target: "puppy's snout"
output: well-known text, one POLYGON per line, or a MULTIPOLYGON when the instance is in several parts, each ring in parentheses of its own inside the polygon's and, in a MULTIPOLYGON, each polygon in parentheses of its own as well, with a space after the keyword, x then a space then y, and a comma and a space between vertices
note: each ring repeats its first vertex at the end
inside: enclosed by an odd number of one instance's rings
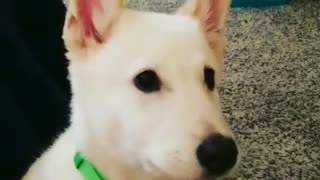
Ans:
POLYGON ((238 154, 238 150, 237 146, 235 142, 232 138, 225 137, 221 135, 212 135, 204 140, 198 147, 196 151, 196 153, 198 160, 200 164, 206 172, 207 173, 212 174, 216 176, 222 175, 233 168, 235 165, 237 161, 238 154))

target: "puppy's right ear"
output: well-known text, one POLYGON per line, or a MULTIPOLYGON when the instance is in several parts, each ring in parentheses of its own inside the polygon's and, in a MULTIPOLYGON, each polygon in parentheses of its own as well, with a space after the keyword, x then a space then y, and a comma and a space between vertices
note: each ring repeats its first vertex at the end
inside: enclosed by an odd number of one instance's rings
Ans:
POLYGON ((123 9, 123 0, 69 0, 67 6, 67 11, 66 18, 64 26, 63 38, 67 49, 71 54, 79 56, 86 56, 89 52, 94 50, 107 41, 110 36, 111 36, 114 25, 120 16, 123 9))
POLYGON ((180 8, 179 8, 177 13, 180 14, 194 17, 198 19, 201 23, 203 29, 207 36, 207 39, 210 45, 211 45, 214 49, 216 44, 220 43, 216 42, 217 38, 223 35, 224 30, 227 16, 229 12, 230 8, 230 5, 231 1, 229 0, 187 0, 185 4, 180 8))

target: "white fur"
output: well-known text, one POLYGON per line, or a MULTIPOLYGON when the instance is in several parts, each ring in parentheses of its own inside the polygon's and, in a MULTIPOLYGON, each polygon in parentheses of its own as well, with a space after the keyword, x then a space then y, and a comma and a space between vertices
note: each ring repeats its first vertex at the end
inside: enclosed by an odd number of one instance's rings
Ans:
MULTIPOLYGON (((203 68, 208 65, 220 73, 221 68, 215 55, 209 47, 200 25, 195 19, 185 16, 178 16, 125 10, 122 15, 113 34, 101 48, 88 56, 86 60, 80 60, 75 54, 69 53, 70 65, 69 69, 73 92, 71 126, 62 134, 51 148, 33 165, 24 179, 29 180, 80 180, 81 176, 73 164, 73 157, 76 150, 81 150, 101 172, 112 180, 119 180, 184 179, 199 179, 201 174, 201 168, 196 159, 195 151, 198 145, 210 134, 217 133, 233 137, 232 133, 223 118, 217 89, 212 92, 208 90, 203 82, 203 68), (134 76, 146 69, 154 69, 160 77, 164 86, 160 93, 145 94, 135 88, 132 82, 134 76)), ((218 73, 217 78, 222 76, 218 73)))

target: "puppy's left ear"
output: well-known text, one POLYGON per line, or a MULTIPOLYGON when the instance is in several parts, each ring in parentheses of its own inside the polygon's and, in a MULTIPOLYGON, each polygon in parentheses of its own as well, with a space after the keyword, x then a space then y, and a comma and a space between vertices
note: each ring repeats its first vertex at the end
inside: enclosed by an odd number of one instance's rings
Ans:
POLYGON ((181 15, 190 16, 198 20, 199 20, 208 43, 212 50, 216 58, 216 62, 219 67, 216 71, 217 73, 217 85, 221 84, 222 80, 223 64, 224 59, 225 37, 225 29, 226 19, 229 12, 231 3, 230 0, 187 0, 185 4, 179 9, 178 8, 177 14, 181 15))
POLYGON ((230 8, 230 0, 187 0, 185 4, 179 9, 177 13, 183 15, 192 16, 200 20, 202 26, 205 33, 206 33, 209 44, 213 47, 215 47, 216 42, 215 41, 217 37, 218 36, 223 35, 224 30, 227 16, 229 12, 230 8))

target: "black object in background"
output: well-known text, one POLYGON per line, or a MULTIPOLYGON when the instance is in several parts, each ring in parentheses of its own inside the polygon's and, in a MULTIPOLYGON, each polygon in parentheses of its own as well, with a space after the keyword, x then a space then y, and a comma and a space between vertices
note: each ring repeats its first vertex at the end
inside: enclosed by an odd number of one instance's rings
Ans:
POLYGON ((65 15, 65 8, 61 0, 2 0, 0 7, 0 180, 12 180, 21 179, 22 176, 37 156, 51 144, 56 136, 68 125, 70 92, 69 83, 67 79, 67 61, 64 55, 65 50, 61 36, 65 15))

